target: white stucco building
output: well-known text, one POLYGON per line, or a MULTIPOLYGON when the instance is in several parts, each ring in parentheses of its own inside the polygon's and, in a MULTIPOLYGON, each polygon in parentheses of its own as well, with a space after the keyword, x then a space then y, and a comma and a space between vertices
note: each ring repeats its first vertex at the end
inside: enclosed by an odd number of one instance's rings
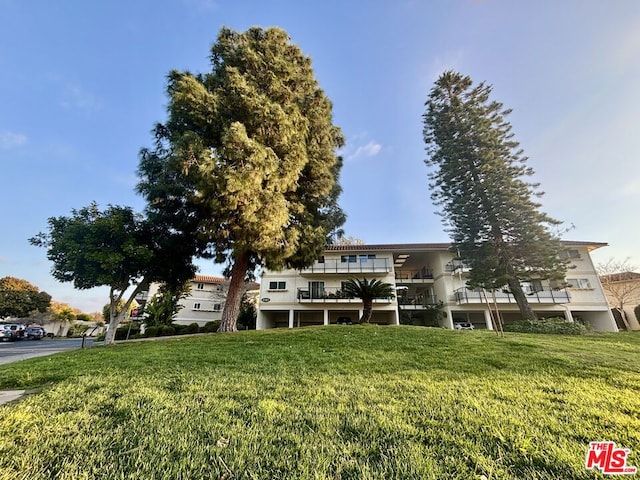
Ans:
MULTIPOLYGON (((189 283, 189 290, 186 296, 179 301, 180 309, 174 318, 173 323, 184 325, 196 323, 200 326, 204 326, 208 322, 216 321, 221 319, 229 287, 229 280, 222 277, 207 275, 196 275, 189 283)), ((148 291, 143 292, 135 299, 142 306, 159 291, 160 284, 152 284, 148 291)), ((259 285, 254 282, 245 282, 244 293, 249 293, 258 289, 259 285)))
MULTIPOLYGON (((467 268, 450 252, 448 243, 424 243, 419 244, 346 245, 327 247, 322 258, 309 268, 301 270, 264 271, 261 280, 257 329, 336 324, 340 318, 356 323, 362 313, 362 302, 358 299, 347 298, 342 292, 342 282, 350 278, 375 278, 395 286, 397 294, 394 299, 378 299, 374 301, 372 323, 399 325, 400 315, 416 318, 426 314, 430 307, 441 302, 446 316, 439 321, 442 327, 453 328, 455 322, 472 322, 475 328, 494 329, 483 293, 466 288, 467 268)), ((568 288, 558 288, 547 281, 524 282, 523 286, 534 311, 540 317, 563 316, 569 320, 584 322, 596 330, 618 331, 590 256, 590 251, 607 245, 599 242, 564 242, 566 254, 571 262, 566 281, 568 288)), ((511 294, 498 292, 495 297, 505 322, 509 322, 520 318, 516 302, 511 294)))

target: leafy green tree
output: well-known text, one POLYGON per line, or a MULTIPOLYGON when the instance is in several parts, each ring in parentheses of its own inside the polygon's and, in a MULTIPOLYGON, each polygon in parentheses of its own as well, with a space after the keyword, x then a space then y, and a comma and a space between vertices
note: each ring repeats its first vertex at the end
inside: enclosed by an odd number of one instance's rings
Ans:
POLYGON ((45 312, 50 304, 51 296, 46 293, 41 291, 35 286, 25 280, 8 276, 0 279, 0 318, 15 317, 26 317, 35 312, 45 312))
POLYGON ((59 281, 72 282, 77 289, 87 289, 100 286, 109 286, 109 329, 105 338, 106 345, 114 342, 117 326, 125 317, 136 295, 152 281, 177 282, 191 277, 195 270, 191 262, 191 244, 183 241, 181 236, 143 218, 128 207, 112 206, 101 212, 95 203, 78 210, 73 210, 71 215, 48 219, 49 233, 41 233, 30 240, 32 244, 47 248, 47 258, 53 262, 52 275, 59 281), (126 297, 131 286, 134 290, 126 297))
POLYGON ((277 28, 263 29, 255 27, 241 34, 224 27, 211 49, 211 72, 197 75, 176 71, 169 73, 168 97, 168 120, 155 128, 155 149, 142 149, 139 171, 141 180, 138 188, 148 201, 148 215, 164 218, 171 228, 192 234, 197 240, 198 254, 214 258, 219 263, 230 262, 230 285, 219 331, 235 331, 244 281, 259 264, 275 270, 287 267, 301 268, 318 259, 328 238, 338 233, 346 217, 336 202, 341 190, 337 180, 343 161, 334 153, 343 143, 342 133, 332 122, 332 105, 314 78, 310 59, 294 46, 285 32, 277 28))
POLYGON ((355 279, 350 279, 343 283, 342 290, 346 295, 356 298, 360 298, 363 302, 363 313, 359 323, 369 323, 372 316, 373 306, 373 300, 377 298, 393 298, 395 295, 393 285, 381 281, 377 279, 367 280, 365 277, 363 280, 355 279))
POLYGON ((543 195, 537 189, 539 185, 525 181, 533 173, 511 131, 511 126, 505 119, 510 112, 500 103, 490 100, 491 87, 483 83, 473 85, 471 78, 449 70, 442 74, 431 91, 424 116, 424 136, 428 153, 427 165, 436 169, 430 174, 433 201, 442 209, 443 221, 453 239, 454 248, 471 266, 469 286, 493 289, 507 287, 514 296, 523 319, 530 320, 536 319, 521 286, 521 281, 532 279, 563 279, 568 261, 561 259, 562 248, 559 238, 549 230, 560 223, 539 210, 540 204, 531 199, 543 195))

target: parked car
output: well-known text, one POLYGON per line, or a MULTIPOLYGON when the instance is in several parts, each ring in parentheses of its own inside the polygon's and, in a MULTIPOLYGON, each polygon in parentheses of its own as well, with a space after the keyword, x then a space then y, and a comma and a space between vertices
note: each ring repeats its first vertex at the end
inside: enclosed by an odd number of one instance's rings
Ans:
POLYGON ((28 339, 36 340, 40 340, 45 336, 45 332, 43 328, 39 327, 27 327, 25 331, 25 338, 28 339))
POLYGON ((7 341, 14 341, 17 339, 16 338, 13 332, 10 327, 10 325, 8 325, 2 324, 4 325, 0 325, 0 341, 6 342, 7 341))
POLYGON ((350 318, 348 317, 339 317, 336 323, 339 325, 351 325, 353 324, 350 318))
POLYGON ((21 340, 26 337, 25 336, 26 325, 22 324, 6 324, 5 327, 11 330, 13 334, 15 340, 21 340))
POLYGON ((472 323, 468 322, 457 322, 459 323, 455 323, 454 326, 456 330, 474 330, 474 327, 472 323))

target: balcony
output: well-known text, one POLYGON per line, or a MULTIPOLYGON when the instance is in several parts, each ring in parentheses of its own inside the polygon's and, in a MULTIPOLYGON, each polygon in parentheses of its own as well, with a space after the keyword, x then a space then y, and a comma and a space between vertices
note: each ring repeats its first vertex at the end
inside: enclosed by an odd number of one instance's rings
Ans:
MULTIPOLYGON (((562 289, 558 290, 543 290, 539 291, 525 292, 528 302, 535 304, 561 304, 570 302, 570 296, 568 291, 562 289)), ((473 290, 466 288, 461 288, 454 291, 454 295, 455 301, 459 304, 485 303, 485 295, 480 291, 473 290)), ((496 291, 495 294, 496 301, 499 303, 517 303, 512 294, 502 291, 496 291)), ((493 292, 486 291, 486 297, 489 302, 493 302, 493 292)))
MULTIPOLYGON (((316 289, 298 289, 297 294, 297 299, 299 303, 362 303, 362 300, 346 294, 340 288, 336 287, 330 288, 316 289)), ((376 298, 373 303, 391 303, 393 299, 389 298, 376 298)))
POLYGON ((300 270, 300 275, 323 274, 361 274, 365 273, 374 274, 388 274, 391 270, 391 265, 386 257, 379 259, 369 259, 352 262, 344 262, 337 259, 332 260, 328 259, 323 262, 316 262, 311 266, 305 269, 300 270))
POLYGON ((450 272, 453 276, 453 274, 464 273, 468 273, 471 267, 470 264, 462 260, 455 259, 445 264, 445 271, 450 272))
POLYGON ((396 283, 400 284, 413 283, 433 283, 434 278, 431 270, 424 267, 418 270, 402 269, 395 269, 395 275, 396 283))
POLYGON ((430 295, 419 294, 411 296, 398 296, 398 304, 402 310, 423 310, 438 304, 437 299, 435 295, 430 295))

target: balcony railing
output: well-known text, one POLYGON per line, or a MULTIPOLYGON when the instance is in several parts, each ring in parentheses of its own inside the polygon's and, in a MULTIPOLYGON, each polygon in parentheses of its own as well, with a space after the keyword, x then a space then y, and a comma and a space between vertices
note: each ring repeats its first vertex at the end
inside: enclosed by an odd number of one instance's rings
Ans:
MULTIPOLYGON (((558 290, 544 290, 525 293, 529 303, 570 303, 570 297, 569 292, 563 289, 558 290)), ((455 300, 458 304, 481 303, 485 303, 485 296, 481 291, 473 290, 466 288, 461 288, 454 291, 454 296, 455 300)), ((510 293, 502 291, 496 291, 495 294, 496 301, 500 303, 517 303, 513 295, 510 293)), ((494 297, 492 292, 486 291, 486 297, 491 303, 494 297)))
POLYGON ((456 273, 460 272, 464 273, 470 271, 470 264, 464 261, 460 260, 452 260, 445 265, 445 271, 447 272, 456 273))
POLYGON ((323 262, 317 262, 305 269, 300 270, 300 274, 315 274, 320 273, 333 274, 337 273, 341 274, 378 273, 388 273, 392 270, 389 261, 385 258, 373 259, 360 260, 353 262, 343 262, 336 259, 334 260, 328 259, 323 262))
POLYGON ((428 295, 419 294, 412 296, 398 296, 398 303, 401 309, 421 309, 435 305, 438 303, 437 299, 435 295, 428 295))
POLYGON ((431 270, 426 268, 426 267, 418 270, 400 269, 395 269, 395 278, 400 284, 404 281, 411 282, 421 282, 431 280, 434 278, 433 274, 431 270))
MULTIPOLYGON (((339 288, 335 287, 333 288, 330 287, 322 289, 298 289, 297 294, 297 299, 299 303, 324 303, 361 303, 362 300, 347 294, 339 288)), ((393 300, 390 298, 376 298, 373 303, 389 303, 393 300)))

